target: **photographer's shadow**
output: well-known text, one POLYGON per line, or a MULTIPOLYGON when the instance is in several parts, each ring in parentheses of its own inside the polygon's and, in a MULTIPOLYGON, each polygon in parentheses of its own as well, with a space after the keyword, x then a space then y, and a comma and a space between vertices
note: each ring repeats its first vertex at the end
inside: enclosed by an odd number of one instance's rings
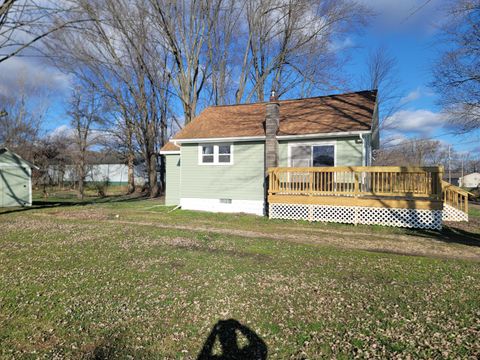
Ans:
POLYGON ((198 355, 197 360, 232 360, 249 359, 262 360, 267 359, 267 347, 264 341, 252 330, 233 319, 221 320, 217 322, 205 342, 202 349, 198 355), (214 354, 215 347, 215 343, 218 338, 221 350, 221 354, 214 354), (249 342, 243 346, 239 347, 239 335, 241 335, 249 342))

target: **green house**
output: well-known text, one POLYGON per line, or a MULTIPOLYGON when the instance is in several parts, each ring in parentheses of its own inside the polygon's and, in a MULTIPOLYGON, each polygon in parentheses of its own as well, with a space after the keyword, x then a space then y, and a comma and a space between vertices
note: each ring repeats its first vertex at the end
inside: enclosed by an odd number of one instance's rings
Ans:
POLYGON ((18 155, 5 148, 0 148, 0 207, 25 206, 31 206, 32 202, 32 183, 31 178, 32 172, 32 168, 36 168, 33 164, 23 159, 18 155))
POLYGON ((291 100, 277 100, 271 97, 270 102, 209 107, 172 138, 160 151, 166 160, 166 205, 179 205, 184 209, 220 212, 241 212, 261 215, 265 214, 267 185, 266 178, 267 169, 272 167, 369 166, 372 161, 372 150, 377 148, 379 143, 376 91, 364 91, 352 93, 291 100))

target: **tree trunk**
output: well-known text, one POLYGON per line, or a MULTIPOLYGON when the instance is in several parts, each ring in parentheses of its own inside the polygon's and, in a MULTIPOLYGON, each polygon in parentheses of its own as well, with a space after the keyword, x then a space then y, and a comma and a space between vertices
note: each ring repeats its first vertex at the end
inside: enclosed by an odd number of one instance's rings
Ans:
MULTIPOLYGON (((135 193, 134 167, 135 154, 133 144, 133 133, 134 131, 132 122, 129 120, 126 120, 126 133, 127 147, 128 151, 127 155, 128 177, 128 186, 127 193, 130 194, 135 193)), ((128 113, 125 111, 124 115, 126 119, 128 119, 128 113)))
POLYGON ((147 126, 147 130, 145 142, 145 150, 147 170, 148 171, 150 198, 156 198, 159 194, 159 190, 157 178, 157 155, 155 149, 155 139, 156 135, 155 132, 154 123, 150 122, 147 126))
POLYGON ((150 198, 154 198, 158 196, 159 192, 159 190, 157 178, 157 157, 154 151, 150 152, 149 151, 148 160, 148 173, 150 189, 150 198))
POLYGON ((82 200, 84 199, 84 180, 82 176, 80 176, 78 182, 78 198, 82 200))
POLYGON ((81 154, 82 158, 80 160, 78 175, 78 198, 82 200, 84 199, 84 187, 85 175, 86 169, 85 171, 86 162, 83 157, 85 155, 81 154))
POLYGON ((135 188, 134 171, 134 155, 131 151, 127 156, 128 176, 128 191, 127 189, 128 194, 131 194, 135 192, 135 188))

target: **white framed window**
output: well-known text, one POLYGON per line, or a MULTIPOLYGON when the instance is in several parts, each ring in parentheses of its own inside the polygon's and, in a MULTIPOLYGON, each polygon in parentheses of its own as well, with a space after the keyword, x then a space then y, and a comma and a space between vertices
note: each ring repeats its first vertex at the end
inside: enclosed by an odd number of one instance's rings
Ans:
POLYGON ((233 144, 199 144, 199 165, 233 165, 233 144))
POLYGON ((307 143, 289 144, 289 167, 322 167, 335 166, 336 162, 336 143, 328 143, 307 143))
POLYGON ((202 145, 201 148, 200 158, 200 162, 203 164, 209 164, 214 163, 214 145, 202 145))

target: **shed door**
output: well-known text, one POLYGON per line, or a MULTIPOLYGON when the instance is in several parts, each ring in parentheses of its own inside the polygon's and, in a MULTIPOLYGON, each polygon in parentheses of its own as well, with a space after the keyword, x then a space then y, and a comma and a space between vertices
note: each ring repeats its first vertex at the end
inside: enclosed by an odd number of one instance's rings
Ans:
POLYGON ((30 175, 28 169, 19 167, 8 167, 0 169, 0 206, 6 207, 11 206, 23 206, 29 204, 29 192, 30 194, 29 181, 30 175))

